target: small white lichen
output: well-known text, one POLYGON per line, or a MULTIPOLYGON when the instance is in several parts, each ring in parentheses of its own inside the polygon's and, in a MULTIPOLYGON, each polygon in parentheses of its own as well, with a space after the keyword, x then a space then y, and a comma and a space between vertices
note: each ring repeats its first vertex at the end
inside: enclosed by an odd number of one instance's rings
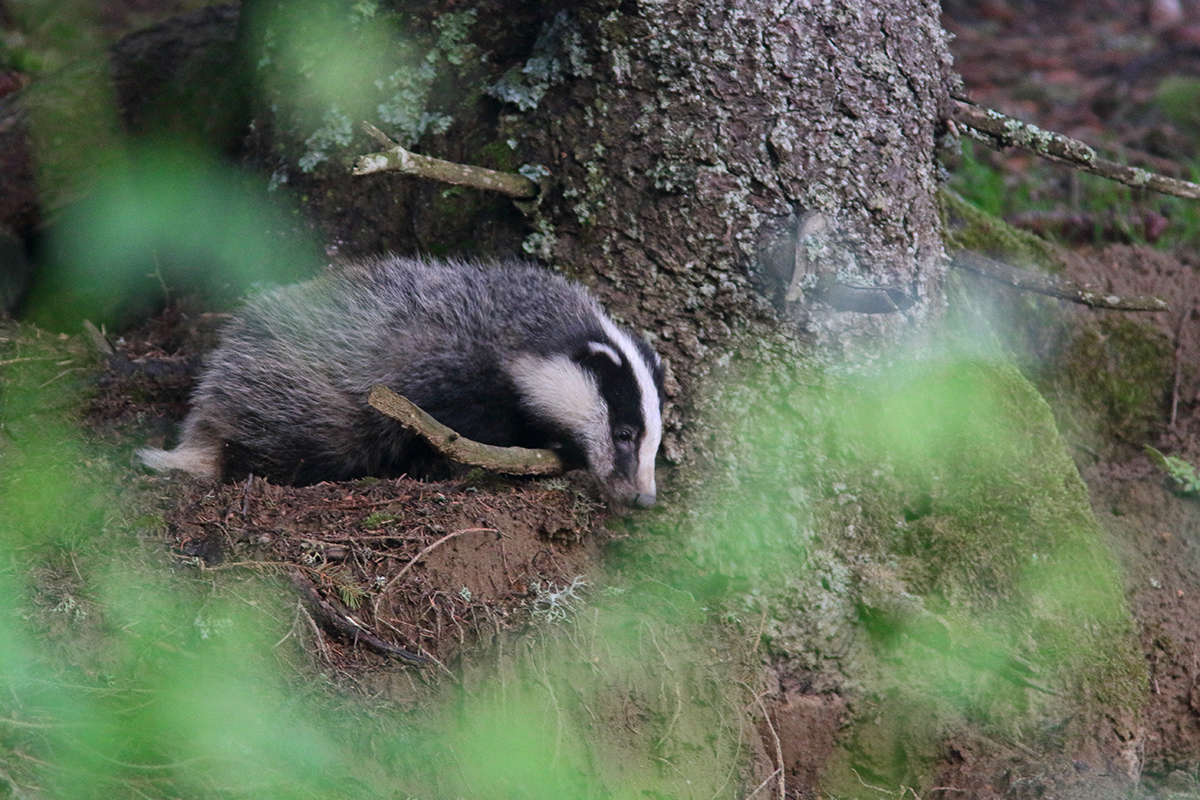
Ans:
POLYGON ((577 602, 580 598, 578 592, 588 585, 583 576, 579 575, 572 579, 570 584, 558 590, 550 583, 533 582, 532 588, 535 594, 531 606, 531 615, 536 619, 541 619, 548 622, 556 622, 565 621, 577 602))

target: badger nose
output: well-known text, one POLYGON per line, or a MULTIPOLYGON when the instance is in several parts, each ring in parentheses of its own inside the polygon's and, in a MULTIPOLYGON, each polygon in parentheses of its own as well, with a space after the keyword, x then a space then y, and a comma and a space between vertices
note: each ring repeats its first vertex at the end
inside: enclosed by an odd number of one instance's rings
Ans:
POLYGON ((656 501, 656 494, 652 492, 644 492, 637 495, 635 499, 635 504, 640 507, 646 508, 654 505, 656 501))

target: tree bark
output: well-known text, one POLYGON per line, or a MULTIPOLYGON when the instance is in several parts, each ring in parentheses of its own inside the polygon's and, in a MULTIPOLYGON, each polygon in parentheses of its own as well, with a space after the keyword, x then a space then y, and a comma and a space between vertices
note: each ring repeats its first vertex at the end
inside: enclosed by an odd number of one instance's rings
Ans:
MULTIPOLYGON (((513 0, 478 3, 470 29, 471 58, 453 59, 435 34, 437 14, 414 11, 403 18, 408 41, 425 42, 425 63, 438 64, 438 78, 406 115, 450 118, 449 129, 417 135, 375 117, 372 103, 362 103, 368 121, 412 151, 462 164, 538 174, 542 192, 531 210, 496 196, 383 172, 344 181, 352 158, 379 149, 354 123, 355 140, 345 153, 310 169, 319 117, 288 105, 294 71, 275 54, 266 69, 250 147, 261 168, 283 175, 344 254, 384 250, 488 256, 523 251, 590 284, 614 314, 648 333, 676 373, 668 388, 699 386, 715 364, 736 353, 767 362, 813 341, 830 357, 870 357, 936 318, 944 303, 935 152, 955 80, 935 1, 833 3, 696 1, 667 4, 606 0, 557 7, 513 0)), ((678 396, 669 420, 665 451, 676 462, 701 454, 702 448, 678 441, 687 396, 678 396)), ((255 23, 247 27, 270 53, 272 0, 252 0, 255 23)), ((368 89, 380 79, 363 76, 368 89)))
POLYGON ((947 109, 951 65, 935 2, 850 2, 834 6, 791 2, 693 2, 667 4, 592 2, 556 19, 560 71, 570 76, 548 90, 535 110, 502 118, 502 135, 517 137, 530 160, 546 166, 554 180, 535 220, 540 232, 526 240, 526 248, 582 276, 598 275, 599 289, 620 308, 636 296, 643 327, 671 336, 667 348, 689 363, 717 357, 731 346, 729 335, 765 319, 760 302, 764 297, 824 343, 886 341, 928 318, 941 304, 942 251, 936 202, 935 141, 947 109), (895 299, 889 314, 839 298, 835 287, 888 291, 895 299), (814 213, 824 219, 819 231, 795 245, 801 220, 814 213), (781 297, 782 287, 800 286, 803 296, 781 297), (809 274, 798 282, 792 273, 799 267, 809 274))

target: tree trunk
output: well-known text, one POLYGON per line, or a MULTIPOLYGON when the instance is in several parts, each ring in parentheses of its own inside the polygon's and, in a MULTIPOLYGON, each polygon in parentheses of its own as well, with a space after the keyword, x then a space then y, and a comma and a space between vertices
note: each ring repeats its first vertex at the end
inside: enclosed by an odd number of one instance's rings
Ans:
POLYGON ((518 137, 523 153, 552 172, 552 188, 538 209, 539 234, 526 241, 526 248, 580 275, 597 275, 604 293, 636 300, 650 331, 670 331, 677 362, 706 361, 730 349, 730 331, 752 333, 763 315, 764 297, 827 345, 849 339, 887 341, 929 317, 942 304, 942 251, 936 202, 935 140, 944 117, 950 62, 935 3, 920 0, 826 4, 786 2, 697 2, 592 4, 558 16, 541 39, 554 49, 562 82, 550 87, 534 111, 503 119, 502 134, 518 137), (804 227, 800 258, 796 256, 797 232, 804 227))
MULTIPOLYGON (((368 119, 407 146, 451 161, 541 174, 544 190, 531 216, 521 217, 510 202, 395 175, 367 175, 348 188, 336 158, 311 168, 318 133, 330 128, 321 111, 296 102, 295 68, 282 54, 274 0, 246 3, 255 23, 244 26, 270 54, 251 152, 302 194, 344 253, 385 250, 501 256, 520 249, 592 285, 613 312, 647 332, 670 362, 686 402, 715 362, 736 350, 771 360, 770 352, 815 340, 829 355, 870 356, 937 317, 944 301, 935 153, 953 75, 936 2, 687 2, 590 2, 559 9, 515 0, 481 3, 468 21, 472 57, 454 59, 430 20, 453 16, 412 10, 404 16, 403 37, 440 71, 430 87, 401 82, 412 100, 401 117, 439 116, 454 120, 446 131, 420 133, 378 117, 374 101, 361 104, 368 119)), ((698 446, 679 442, 680 415, 673 412, 665 449, 672 461, 689 460, 698 446)), ((358 153, 379 149, 354 125, 358 153)))

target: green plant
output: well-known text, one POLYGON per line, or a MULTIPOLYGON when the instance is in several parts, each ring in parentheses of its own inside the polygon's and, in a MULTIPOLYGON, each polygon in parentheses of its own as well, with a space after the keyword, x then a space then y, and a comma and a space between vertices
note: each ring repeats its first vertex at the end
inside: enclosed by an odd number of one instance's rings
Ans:
POLYGON ((1150 445, 1145 445, 1144 450, 1154 464, 1169 475, 1179 487, 1178 492, 1185 494, 1200 495, 1200 474, 1195 466, 1176 456, 1169 456, 1162 453, 1150 445))

